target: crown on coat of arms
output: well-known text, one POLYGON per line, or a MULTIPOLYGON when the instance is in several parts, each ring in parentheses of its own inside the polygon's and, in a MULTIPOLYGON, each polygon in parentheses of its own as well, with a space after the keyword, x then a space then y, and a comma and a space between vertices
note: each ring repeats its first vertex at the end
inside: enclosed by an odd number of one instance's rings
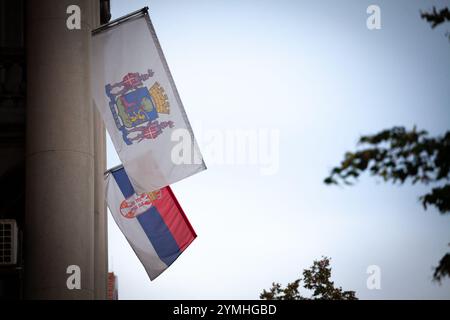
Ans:
POLYGON ((168 97, 164 90, 158 82, 155 82, 149 91, 154 101, 158 113, 167 114, 171 113, 170 112, 170 108, 168 100, 168 97))
POLYGON ((162 190, 156 190, 158 191, 148 192, 147 195, 151 202, 152 201, 153 201, 161 199, 162 195, 162 190))

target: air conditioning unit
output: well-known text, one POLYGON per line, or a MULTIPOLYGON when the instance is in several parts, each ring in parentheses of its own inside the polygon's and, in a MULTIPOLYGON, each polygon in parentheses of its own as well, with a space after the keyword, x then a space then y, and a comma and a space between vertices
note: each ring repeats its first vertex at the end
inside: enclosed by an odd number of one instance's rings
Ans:
POLYGON ((11 219, 0 219, 0 266, 4 266, 13 265, 17 264, 18 234, 18 230, 16 221, 11 219))

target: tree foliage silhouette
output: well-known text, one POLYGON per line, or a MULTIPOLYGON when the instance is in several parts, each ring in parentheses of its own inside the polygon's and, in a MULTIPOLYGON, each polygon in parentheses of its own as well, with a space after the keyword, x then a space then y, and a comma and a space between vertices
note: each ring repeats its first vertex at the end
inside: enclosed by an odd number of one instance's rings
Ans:
MULTIPOLYGON (((422 19, 426 19, 427 23, 428 21, 433 29, 442 24, 446 22, 450 22, 450 12, 449 8, 444 8, 438 11, 437 11, 435 7, 434 6, 431 12, 422 12, 421 15, 422 19)), ((450 39, 450 35, 448 31, 446 34, 449 39, 450 39)))
MULTIPOLYGON (((327 184, 341 184, 352 185, 364 171, 368 171, 374 176, 380 177, 384 180, 402 184, 408 181, 425 184, 441 184, 434 187, 426 194, 422 195, 420 199, 425 209, 432 205, 437 208, 441 214, 448 214, 450 210, 450 130, 440 137, 429 137, 426 131, 418 131, 414 128, 409 131, 402 127, 395 127, 373 135, 363 136, 359 139, 359 144, 366 147, 354 152, 347 152, 339 166, 332 169, 330 175, 323 181, 327 184)), ((450 254, 446 254, 441 260, 434 273, 434 279, 440 282, 442 278, 450 276, 450 254)))
MULTIPOLYGON (((359 144, 366 147, 355 152, 347 152, 341 164, 333 169, 328 177, 323 181, 327 184, 341 184, 352 185, 363 172, 368 171, 374 176, 382 177, 386 181, 398 182, 402 184, 409 180, 413 183, 432 184, 436 185, 427 193, 420 197, 421 202, 426 210, 430 205, 436 207, 441 214, 448 214, 450 210, 450 185, 449 181, 450 157, 450 130, 439 137, 430 137, 426 131, 414 128, 408 131, 403 127, 396 127, 385 130, 373 135, 362 136, 359 140, 359 144)), ((432 29, 445 22, 450 22, 450 12, 448 7, 438 11, 434 6, 431 12, 421 13, 421 17, 431 24, 432 29)), ((440 261, 434 272, 433 279, 439 282, 446 277, 450 277, 450 253, 447 253, 440 261)))
POLYGON ((345 291, 340 287, 335 287, 334 282, 330 280, 331 276, 330 258, 324 257, 318 261, 314 261, 312 266, 308 269, 304 269, 303 274, 303 278, 300 278, 289 284, 284 288, 278 283, 273 283, 271 288, 268 291, 264 290, 260 295, 260 299, 269 300, 357 300, 357 298, 354 291, 345 291), (305 289, 312 291, 311 297, 306 297, 301 295, 299 289, 302 282, 305 289))
MULTIPOLYGON (((323 181, 327 184, 336 184, 340 182, 351 186, 364 171, 369 171, 372 175, 381 177, 385 181, 398 182, 402 184, 409 180, 414 184, 419 183, 425 184, 443 182, 448 182, 450 169, 450 131, 443 136, 430 138, 426 131, 418 131, 414 128, 408 132, 404 127, 395 127, 376 134, 361 137, 358 144, 368 146, 356 152, 347 152, 340 166, 333 168, 329 177, 323 181)), ((422 203, 425 209, 430 205, 434 206, 443 214, 450 212, 450 183, 445 185, 433 188, 430 192, 420 197, 422 203)))

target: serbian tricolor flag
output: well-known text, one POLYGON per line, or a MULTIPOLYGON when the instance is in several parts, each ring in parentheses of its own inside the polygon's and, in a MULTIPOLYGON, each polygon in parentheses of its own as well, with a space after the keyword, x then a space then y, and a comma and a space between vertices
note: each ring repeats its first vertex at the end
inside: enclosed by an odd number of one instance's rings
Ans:
POLYGON ((178 257, 190 244, 196 238, 196 234, 169 186, 159 190, 147 193, 136 194, 123 167, 110 171, 106 176, 106 190, 108 206, 115 221, 142 263, 151 280, 153 280, 172 264, 178 257))

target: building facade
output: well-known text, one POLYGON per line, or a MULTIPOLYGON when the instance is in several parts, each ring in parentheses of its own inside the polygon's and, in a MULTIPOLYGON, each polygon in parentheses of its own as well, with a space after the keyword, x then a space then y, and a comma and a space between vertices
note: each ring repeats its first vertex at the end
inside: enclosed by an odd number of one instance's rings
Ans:
POLYGON ((106 299, 108 274, 106 210, 103 187, 103 174, 106 164, 105 130, 98 114, 92 103, 90 88, 91 56, 91 30, 110 20, 109 0, 5 0, 0 3, 0 226, 5 226, 0 233, 0 298, 59 299, 106 299), (74 5, 81 9, 81 29, 69 29, 66 24, 71 12, 68 8, 74 5), (12 249, 16 254, 15 261, 6 260, 12 249), (16 224, 17 233, 7 231, 16 224), (75 288, 68 284, 75 283, 75 288))
POLYGON ((109 300, 118 300, 118 279, 114 272, 109 272, 108 275, 108 279, 107 298, 109 300))

